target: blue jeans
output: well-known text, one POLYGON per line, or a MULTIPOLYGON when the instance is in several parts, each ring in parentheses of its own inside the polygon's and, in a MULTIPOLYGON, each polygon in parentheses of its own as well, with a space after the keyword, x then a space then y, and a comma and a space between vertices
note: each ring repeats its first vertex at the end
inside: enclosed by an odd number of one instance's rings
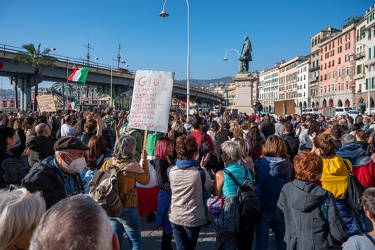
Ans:
POLYGON ((177 248, 177 250, 194 250, 199 236, 200 228, 201 227, 187 227, 175 224, 171 222, 172 229, 177 248))
POLYGON ((124 212, 117 218, 123 225, 126 233, 128 237, 130 248, 133 250, 138 250, 142 249, 141 231, 140 226, 140 221, 137 207, 133 208, 125 208, 124 212))
POLYGON ((286 244, 283 239, 285 234, 285 225, 283 213, 277 208, 276 213, 272 213, 262 212, 261 221, 255 225, 255 240, 256 238, 255 250, 268 250, 268 245, 269 229, 271 228, 275 235, 276 245, 278 250, 286 250, 286 244))
POLYGON ((117 218, 110 217, 110 223, 112 228, 112 232, 117 234, 119 242, 120 248, 121 248, 123 241, 124 227, 117 219, 117 218))

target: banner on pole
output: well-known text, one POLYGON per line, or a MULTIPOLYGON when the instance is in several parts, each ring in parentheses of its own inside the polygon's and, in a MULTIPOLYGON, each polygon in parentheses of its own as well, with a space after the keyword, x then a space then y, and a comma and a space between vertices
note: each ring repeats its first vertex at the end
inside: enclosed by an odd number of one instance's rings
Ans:
POLYGON ((174 73, 172 72, 155 71, 145 70, 137 70, 135 76, 133 94, 128 126, 132 128, 140 129, 158 132, 167 133, 168 131, 168 124, 170 109, 174 77, 174 73))
POLYGON ((53 95, 40 95, 42 96, 37 96, 37 100, 40 111, 41 112, 45 112, 43 111, 50 112, 56 112, 56 109, 53 95))

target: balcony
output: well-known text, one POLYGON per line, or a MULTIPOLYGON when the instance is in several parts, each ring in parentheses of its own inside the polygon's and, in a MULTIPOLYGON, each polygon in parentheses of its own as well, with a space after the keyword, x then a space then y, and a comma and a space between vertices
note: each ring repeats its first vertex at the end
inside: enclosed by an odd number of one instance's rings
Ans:
POLYGON ((365 52, 359 52, 361 53, 357 53, 355 56, 355 60, 358 60, 364 57, 365 57, 365 52))
POLYGON ((319 77, 311 77, 309 80, 309 82, 310 84, 314 82, 317 82, 319 79, 319 77))
POLYGON ((369 66, 367 65, 374 65, 375 63, 375 58, 373 58, 368 60, 367 60, 365 64, 365 65, 369 66))
POLYGON ((358 74, 357 74, 353 76, 353 80, 357 80, 361 79, 365 77, 365 74, 364 73, 360 73, 358 74))
POLYGON ((312 72, 320 69, 320 66, 317 66, 310 68, 309 71, 312 72))

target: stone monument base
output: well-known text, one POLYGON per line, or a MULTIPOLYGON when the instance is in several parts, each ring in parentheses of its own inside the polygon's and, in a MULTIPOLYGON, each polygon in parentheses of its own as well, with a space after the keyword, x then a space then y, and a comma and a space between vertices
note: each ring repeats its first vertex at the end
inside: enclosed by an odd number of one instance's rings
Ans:
POLYGON ((257 100, 253 100, 253 86, 257 86, 256 83, 258 79, 252 76, 251 75, 250 73, 246 72, 240 72, 236 74, 236 76, 232 79, 235 83, 236 87, 235 104, 232 108, 233 109, 237 109, 239 114, 240 113, 245 113, 249 115, 256 112, 253 107, 256 101, 257 100))

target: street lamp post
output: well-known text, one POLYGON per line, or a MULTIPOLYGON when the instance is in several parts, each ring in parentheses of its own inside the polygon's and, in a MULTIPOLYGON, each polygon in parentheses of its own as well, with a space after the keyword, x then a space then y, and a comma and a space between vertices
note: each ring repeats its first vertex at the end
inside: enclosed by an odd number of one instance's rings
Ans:
MULTIPOLYGON (((186 85, 187 89, 186 110, 187 116, 189 115, 190 97, 190 9, 189 2, 190 1, 186 0, 187 8, 187 87, 186 85)), ((159 16, 164 18, 169 16, 169 15, 165 10, 166 2, 167 4, 168 0, 165 0, 162 11, 159 15, 159 16)))
POLYGON ((122 60, 120 59, 124 57, 122 55, 119 51, 118 53, 113 54, 111 59, 110 76, 111 79, 110 84, 110 101, 109 106, 112 106, 113 104, 113 64, 114 56, 117 56, 118 68, 119 68, 120 61, 121 63, 125 63, 125 61, 123 58, 122 60))
MULTIPOLYGON (((223 60, 226 61, 228 60, 227 55, 227 54, 229 51, 233 51, 237 52, 238 56, 238 60, 240 56, 240 55, 239 51, 235 49, 230 49, 228 50, 227 50, 224 56, 223 60)), ((240 65, 241 62, 240 61, 238 62, 239 66, 239 70, 240 72, 240 67, 241 63, 240 65)))

